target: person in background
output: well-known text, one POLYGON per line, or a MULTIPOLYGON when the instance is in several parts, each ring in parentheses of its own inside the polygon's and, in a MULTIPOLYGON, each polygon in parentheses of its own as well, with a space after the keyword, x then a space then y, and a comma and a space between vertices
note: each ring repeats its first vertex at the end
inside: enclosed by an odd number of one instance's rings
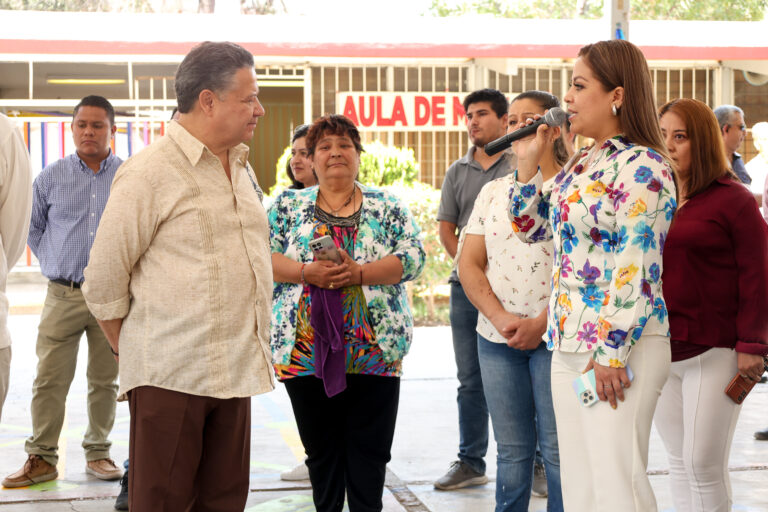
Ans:
POLYGON ((32 173, 29 155, 22 136, 12 121, 4 115, 0 113, 0 420, 5 399, 8 391, 11 359, 11 337, 7 324, 9 309, 9 304, 6 294, 6 285, 8 275, 23 253, 26 243, 26 237, 29 227, 32 204, 32 173))
MULTIPOLYGON (((486 184, 478 196, 465 230, 466 234, 458 264, 459 276, 468 298, 478 308, 477 338, 479 362, 486 401, 490 414, 497 446, 496 512, 527 512, 531 493, 537 442, 540 446, 547 475, 543 494, 548 496, 548 512, 563 511, 556 427, 550 381, 551 353, 542 339, 546 329, 546 311, 549 298, 553 248, 551 243, 526 244, 515 236, 507 215, 509 191, 514 185, 514 175, 508 175, 486 184)), ((522 121, 560 105, 556 97, 544 91, 528 91, 517 96, 509 105, 510 133, 522 121)), ((546 189, 552 186, 555 176, 569 158, 559 129, 553 129, 545 140, 547 148, 539 164, 546 189)))
MULTIPOLYGON (((750 188, 754 195, 759 207, 762 208, 766 199, 763 194, 765 185, 768 178, 768 122, 757 122, 751 129, 753 145, 758 152, 758 154, 748 162, 745 167, 752 180, 750 188)), ((768 213, 763 207, 763 213, 764 217, 768 217, 768 213)))
POLYGON ((673 177, 658 123, 650 71, 640 49, 625 40, 609 40, 583 46, 575 63, 570 87, 565 97, 573 133, 595 140, 591 148, 580 149, 556 177, 552 191, 543 188, 543 177, 538 168, 551 129, 542 123, 532 141, 519 141, 517 180, 510 195, 509 216, 517 236, 529 243, 554 242, 554 265, 546 335, 549 348, 553 350, 551 375, 561 469, 563 501, 566 510, 578 512, 627 511, 646 512, 658 508, 646 471, 651 424, 659 393, 667 378, 670 363, 669 324, 661 288, 662 252, 676 204, 673 177), (593 369, 594 393, 599 400, 589 407, 582 405, 582 396, 574 392, 574 382, 593 369), (626 366, 631 365, 634 382, 626 366))
POLYGON ((274 287, 272 322, 272 350, 275 373, 286 386, 305 450, 316 510, 320 512, 341 512, 346 496, 350 512, 381 511, 386 464, 390 459, 398 406, 402 363, 412 341, 413 321, 404 285, 419 276, 426 261, 419 228, 407 207, 390 193, 357 183, 362 147, 358 130, 349 119, 341 115, 325 115, 314 122, 307 135, 307 146, 318 180, 318 187, 282 192, 269 209, 274 287), (310 243, 325 236, 331 239, 341 259, 336 262, 315 257, 310 243))
POLYGON ((167 134, 131 158, 119 170, 87 266, 84 293, 89 307, 105 332, 121 368, 121 393, 127 393, 130 408, 129 501, 133 511, 190 510, 243 511, 248 495, 250 470, 251 396, 272 390, 269 342, 269 316, 272 285, 268 226, 256 178, 247 165, 248 146, 260 117, 264 116, 252 54, 241 46, 226 42, 204 42, 191 49, 181 62, 174 78, 180 118, 169 124, 167 134))
MULTIPOLYGON (((762 213, 765 221, 768 222, 768 123, 763 122, 759 122, 752 128, 753 138, 753 143, 760 153, 746 165, 752 165, 761 169, 760 173, 766 177, 762 182, 762 213)), ((768 440, 768 428, 753 433, 756 440, 768 440)), ((762 384, 766 382, 765 374, 761 379, 762 384)), ((748 169, 751 173, 753 169, 748 169)))
POLYGON ((75 371, 80 340, 84 332, 88 341, 88 424, 82 444, 86 455, 86 473, 105 480, 116 480, 122 476, 122 470, 109 458, 111 443, 108 439, 115 417, 118 369, 105 335, 86 305, 81 289, 90 251, 109 195, 113 177, 123 161, 112 153, 110 143, 116 131, 114 110, 109 101, 98 95, 84 97, 73 111, 72 132, 76 152, 46 166, 33 182, 33 206, 27 244, 39 260, 42 274, 49 279, 45 304, 41 314, 36 348, 38 361, 31 402, 32 434, 24 445, 29 458, 20 470, 4 479, 2 485, 6 487, 20 487, 57 478, 58 443, 65 415, 65 402, 75 371))
MULTIPOLYGON (((460 233, 468 221, 477 196, 484 185, 508 174, 515 161, 511 153, 503 152, 490 156, 485 153, 484 145, 506 134, 508 101, 500 91, 493 89, 483 89, 470 93, 464 100, 467 131, 472 145, 465 156, 454 162, 448 169, 441 191, 441 198, 438 214, 440 240, 450 257, 456 259, 460 233)), ((459 386, 457 392, 459 431, 459 446, 458 459, 451 464, 448 471, 433 484, 437 490, 449 490, 487 483, 485 456, 487 451, 489 414, 484 395, 477 351, 477 309, 467 298, 454 267, 450 278, 450 321, 459 386)))
POLYGON ((309 130, 310 125, 304 124, 297 127, 294 131, 292 138, 291 157, 288 161, 286 167, 286 172, 292 183, 291 189, 301 189, 313 186, 317 184, 317 178, 313 170, 311 158, 309 158, 306 142, 306 136, 309 130))
POLYGON ((705 103, 691 99, 675 99, 660 108, 660 123, 669 153, 676 167, 680 204, 664 247, 663 291, 669 313, 671 336, 671 371, 660 397, 654 420, 668 454, 673 502, 677 512, 726 512, 731 510, 732 502, 728 473, 728 461, 732 439, 741 406, 733 402, 724 392, 732 378, 738 374, 758 382, 763 372, 763 357, 768 355, 768 297, 768 229, 750 193, 730 170, 715 116, 705 103))
MULTIPOLYGON (((291 189, 297 190, 316 185, 317 181, 312 165, 312 161, 309 157, 306 145, 306 136, 309 130, 310 125, 304 124, 297 127, 294 131, 292 138, 291 157, 287 163, 286 168, 286 172, 292 183, 291 189)), ((309 479, 309 473, 305 462, 303 461, 294 467, 282 472, 280 476, 281 480, 288 481, 296 481, 309 479)))
POLYGON ((748 186, 751 184, 752 179, 745 168, 745 164, 741 156, 737 151, 743 143, 746 135, 746 127, 744 113, 742 109, 733 105, 722 105, 713 110, 716 116, 726 153, 727 158, 731 168, 742 183, 748 186))

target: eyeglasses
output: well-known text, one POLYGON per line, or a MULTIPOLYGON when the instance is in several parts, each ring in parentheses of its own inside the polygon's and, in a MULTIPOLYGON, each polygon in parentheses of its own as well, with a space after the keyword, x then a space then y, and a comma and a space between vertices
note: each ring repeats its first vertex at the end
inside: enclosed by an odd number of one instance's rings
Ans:
POLYGON ((747 127, 745 124, 736 125, 729 123, 728 122, 728 126, 735 127, 739 129, 741 131, 746 133, 747 127))

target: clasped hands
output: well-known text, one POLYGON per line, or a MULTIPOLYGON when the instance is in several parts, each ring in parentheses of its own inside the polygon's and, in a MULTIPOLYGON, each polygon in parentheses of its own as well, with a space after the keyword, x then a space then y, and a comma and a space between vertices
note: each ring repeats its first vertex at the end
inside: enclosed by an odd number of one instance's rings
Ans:
POLYGON ((338 289, 347 286, 361 284, 362 276, 362 266, 353 260, 344 249, 338 249, 343 262, 339 264, 325 260, 318 260, 304 265, 304 280, 308 283, 321 288, 332 289, 338 289))
POLYGON ((496 329, 506 340, 507 345, 518 350, 531 350, 536 348, 542 341, 542 337, 543 333, 536 318, 523 318, 506 311, 498 313, 494 318, 489 319, 496 329))

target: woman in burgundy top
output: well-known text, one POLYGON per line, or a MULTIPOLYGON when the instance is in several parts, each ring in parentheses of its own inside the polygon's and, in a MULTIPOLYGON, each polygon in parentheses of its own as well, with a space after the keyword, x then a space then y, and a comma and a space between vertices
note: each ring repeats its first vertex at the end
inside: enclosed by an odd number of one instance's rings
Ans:
POLYGON ((730 511, 732 504, 727 466, 731 442, 740 408, 723 392, 736 373, 757 381, 763 372, 763 356, 767 355, 768 313, 768 229, 749 190, 739 182, 728 166, 716 118, 707 105, 697 100, 676 99, 660 108, 660 123, 671 158, 676 163, 680 204, 664 247, 663 291, 670 316, 672 367, 657 406, 655 422, 668 453, 672 493, 676 511, 730 511))

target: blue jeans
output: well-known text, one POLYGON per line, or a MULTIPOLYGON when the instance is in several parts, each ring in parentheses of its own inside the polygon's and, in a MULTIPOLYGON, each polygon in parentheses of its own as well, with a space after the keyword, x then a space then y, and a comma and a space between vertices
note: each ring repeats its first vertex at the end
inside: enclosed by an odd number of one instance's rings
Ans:
POLYGON ((486 465, 484 460, 487 450, 489 435, 489 415, 485 400, 477 350, 477 335, 476 330, 478 314, 477 310, 468 299, 461 285, 451 281, 450 310, 450 318, 454 350, 459 384, 457 397, 460 440, 458 458, 479 473, 485 474, 486 465))
POLYGON ((503 344, 491 342, 478 334, 477 339, 479 359, 487 404, 490 411, 497 447, 496 512, 527 512, 531 493, 534 460, 538 440, 547 476, 548 494, 547 511, 552 512, 561 512, 563 508, 560 482, 560 469, 556 427, 550 379, 551 354, 543 342, 535 350, 519 350, 503 344))

